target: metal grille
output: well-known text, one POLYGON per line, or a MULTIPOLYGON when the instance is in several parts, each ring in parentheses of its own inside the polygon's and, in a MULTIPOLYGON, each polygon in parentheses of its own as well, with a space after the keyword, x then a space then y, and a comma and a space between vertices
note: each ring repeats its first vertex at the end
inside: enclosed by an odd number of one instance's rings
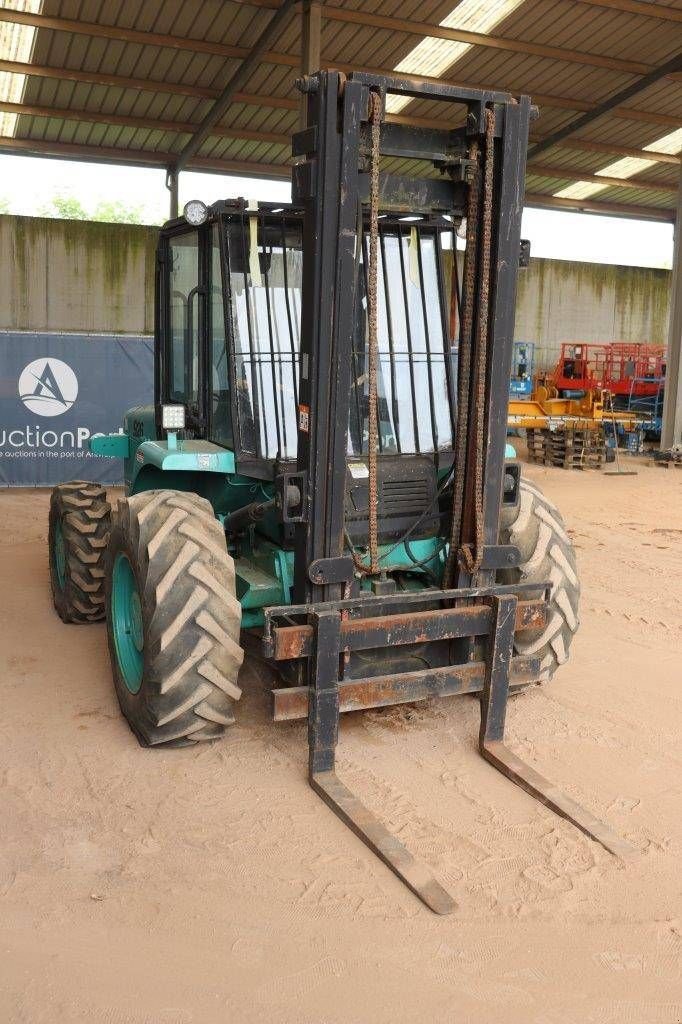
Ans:
MULTIPOLYGON (((454 355, 448 342, 442 250, 443 232, 430 227, 407 223, 379 227, 378 341, 379 345, 378 394, 379 412, 379 448, 382 453, 403 454, 430 453, 452 448, 453 382, 455 378, 454 355)), ((360 287, 360 306, 353 350, 353 385, 350 410, 349 453, 357 456, 367 452, 368 389, 367 384, 366 294, 367 238, 363 242, 360 287)))
MULTIPOLYGON (((379 222, 378 330, 379 352, 378 385, 379 425, 379 451, 386 454, 423 454, 453 449, 455 351, 448 339, 448 306, 443 265, 453 266, 451 254, 442 247, 453 244, 453 231, 421 223, 379 222)), ((243 452, 265 460, 296 458, 302 259, 300 218, 290 213, 245 213, 227 219, 226 233, 229 268, 229 323, 234 357, 239 438, 243 452)), ((348 454, 356 457, 368 454, 367 239, 365 235, 360 256, 360 276, 352 361, 352 379, 348 454)))
POLYGON ((298 359, 300 335, 302 261, 300 219, 293 220, 290 216, 246 212, 238 217, 229 218, 226 229, 229 272, 229 323, 234 357, 239 437, 243 452, 268 460, 296 458, 297 440, 296 412, 298 392, 298 359))

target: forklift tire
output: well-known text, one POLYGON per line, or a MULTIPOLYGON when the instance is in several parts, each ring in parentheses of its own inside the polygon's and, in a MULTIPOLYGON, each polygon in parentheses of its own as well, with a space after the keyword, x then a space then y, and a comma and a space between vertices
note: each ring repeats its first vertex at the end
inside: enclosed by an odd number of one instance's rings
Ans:
POLYGON ((108 643, 116 692, 122 712, 142 746, 185 746, 218 738, 233 721, 233 704, 242 694, 236 682, 244 655, 240 645, 241 606, 235 594, 235 566, 227 551, 224 532, 209 502, 193 493, 154 489, 121 500, 114 515, 107 558, 106 593, 108 643))
POLYGON ((551 679, 559 665, 567 662, 570 645, 579 626, 579 607, 580 591, 575 552, 557 507, 543 495, 538 486, 522 478, 520 482, 518 506, 508 512, 503 511, 500 542, 517 546, 521 553, 521 565, 513 570, 504 570, 498 574, 498 582, 509 584, 518 583, 549 582, 551 587, 548 625, 544 629, 525 634, 523 639, 515 642, 515 654, 540 658, 540 673, 535 681, 542 682, 551 679))
POLYGON ((74 481, 54 487, 50 501, 48 539, 50 578, 54 607, 65 623, 87 623, 102 620, 105 616, 105 558, 111 525, 111 509, 104 487, 85 481, 74 481))

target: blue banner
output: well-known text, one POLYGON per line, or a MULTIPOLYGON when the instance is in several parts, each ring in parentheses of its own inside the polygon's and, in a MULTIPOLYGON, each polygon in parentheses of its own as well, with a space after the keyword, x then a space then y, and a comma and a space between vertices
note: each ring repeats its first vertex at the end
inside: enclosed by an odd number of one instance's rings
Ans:
POLYGON ((122 461, 93 455, 88 450, 88 439, 95 434, 115 432, 121 428, 123 414, 128 408, 153 402, 153 340, 147 337, 36 333, 0 333, 0 486, 49 486, 72 479, 82 479, 105 483, 120 483, 122 479, 122 461))

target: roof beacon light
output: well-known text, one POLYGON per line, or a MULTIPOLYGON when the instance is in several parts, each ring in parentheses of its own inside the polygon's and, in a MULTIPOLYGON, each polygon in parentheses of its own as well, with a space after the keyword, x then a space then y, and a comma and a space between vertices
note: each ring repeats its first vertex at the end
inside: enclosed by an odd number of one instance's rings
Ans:
POLYGON ((200 226, 208 219, 208 208, 204 202, 196 199, 188 201, 184 207, 183 213, 184 217, 189 224, 193 226, 200 226))

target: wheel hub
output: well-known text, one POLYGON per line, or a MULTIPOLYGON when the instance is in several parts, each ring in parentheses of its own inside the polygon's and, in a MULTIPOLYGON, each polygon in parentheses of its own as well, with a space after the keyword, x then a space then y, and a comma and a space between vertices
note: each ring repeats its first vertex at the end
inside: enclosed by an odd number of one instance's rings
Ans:
POLYGON ((141 601, 134 573, 129 559, 123 552, 119 552, 114 561, 111 596, 111 614, 113 635, 118 666, 127 689, 132 693, 137 693, 142 684, 144 661, 144 627, 141 601))
POLYGON ((131 637, 137 650, 141 652, 143 649, 143 624, 141 603, 138 592, 135 590, 131 597, 130 606, 130 625, 131 637))

